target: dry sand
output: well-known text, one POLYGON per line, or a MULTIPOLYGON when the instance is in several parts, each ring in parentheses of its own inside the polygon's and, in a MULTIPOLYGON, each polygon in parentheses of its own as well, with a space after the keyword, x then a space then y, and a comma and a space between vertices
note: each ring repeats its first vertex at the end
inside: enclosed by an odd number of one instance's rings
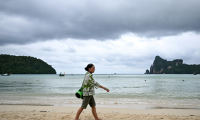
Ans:
MULTIPOLYGON (((97 106, 97 110, 98 116, 104 120, 162 120, 200 120, 200 110, 190 109, 139 109, 119 108, 98 107, 97 106)), ((78 109, 78 107, 48 106, 38 106, 18 105, 0 105, 0 120, 73 120, 78 109)), ((90 107, 88 106, 89 107, 85 110, 83 112, 80 116, 79 120, 94 120, 93 116, 92 115, 90 107)))

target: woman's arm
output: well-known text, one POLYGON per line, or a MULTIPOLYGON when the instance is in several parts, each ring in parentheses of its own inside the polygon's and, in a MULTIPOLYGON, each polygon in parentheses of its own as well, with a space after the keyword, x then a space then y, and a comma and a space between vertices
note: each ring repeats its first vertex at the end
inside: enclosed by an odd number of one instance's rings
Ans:
POLYGON ((109 89, 105 87, 100 85, 100 89, 101 88, 107 91, 108 93, 109 91, 109 89))

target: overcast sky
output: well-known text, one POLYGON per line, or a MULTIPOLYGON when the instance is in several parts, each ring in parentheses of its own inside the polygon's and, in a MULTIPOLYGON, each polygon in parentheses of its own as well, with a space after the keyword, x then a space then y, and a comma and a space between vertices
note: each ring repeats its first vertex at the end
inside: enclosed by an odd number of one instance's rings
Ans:
POLYGON ((184 63, 191 64, 200 64, 200 0, 71 0, 73 1, 65 0, 0 0, 0 54, 10 54, 20 56, 30 56, 42 59, 56 69, 57 73, 64 72, 68 74, 74 73, 75 74, 85 73, 84 68, 88 63, 93 63, 96 67, 95 73, 100 74, 120 73, 127 74, 142 74, 150 67, 154 60, 156 55, 158 55, 166 60, 183 59, 184 63))

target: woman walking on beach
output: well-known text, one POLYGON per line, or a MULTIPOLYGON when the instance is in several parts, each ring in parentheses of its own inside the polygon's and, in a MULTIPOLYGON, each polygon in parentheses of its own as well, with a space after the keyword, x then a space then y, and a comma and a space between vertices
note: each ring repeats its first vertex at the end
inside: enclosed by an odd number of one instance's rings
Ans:
POLYGON ((86 72, 82 86, 83 88, 83 98, 82 105, 78 110, 76 114, 75 120, 79 120, 78 119, 80 115, 84 108, 85 109, 86 109, 88 104, 89 104, 92 109, 93 117, 94 115, 95 120, 100 120, 102 119, 98 118, 96 110, 96 105, 93 95, 95 95, 94 86, 96 89, 100 87, 101 88, 107 91, 108 93, 109 91, 109 89, 101 85, 93 79, 93 77, 92 72, 93 74, 95 70, 95 66, 92 64, 88 64, 87 67, 85 67, 86 72))

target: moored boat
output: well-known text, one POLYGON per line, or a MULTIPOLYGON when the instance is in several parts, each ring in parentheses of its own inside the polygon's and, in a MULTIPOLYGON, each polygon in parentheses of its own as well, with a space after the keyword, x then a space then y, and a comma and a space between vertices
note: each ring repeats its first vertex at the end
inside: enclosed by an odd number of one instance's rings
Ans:
POLYGON ((60 73, 59 76, 65 76, 65 72, 64 74, 60 73))
POLYGON ((5 74, 1 74, 1 76, 10 76, 11 74, 12 73, 8 74, 7 73, 5 74))

